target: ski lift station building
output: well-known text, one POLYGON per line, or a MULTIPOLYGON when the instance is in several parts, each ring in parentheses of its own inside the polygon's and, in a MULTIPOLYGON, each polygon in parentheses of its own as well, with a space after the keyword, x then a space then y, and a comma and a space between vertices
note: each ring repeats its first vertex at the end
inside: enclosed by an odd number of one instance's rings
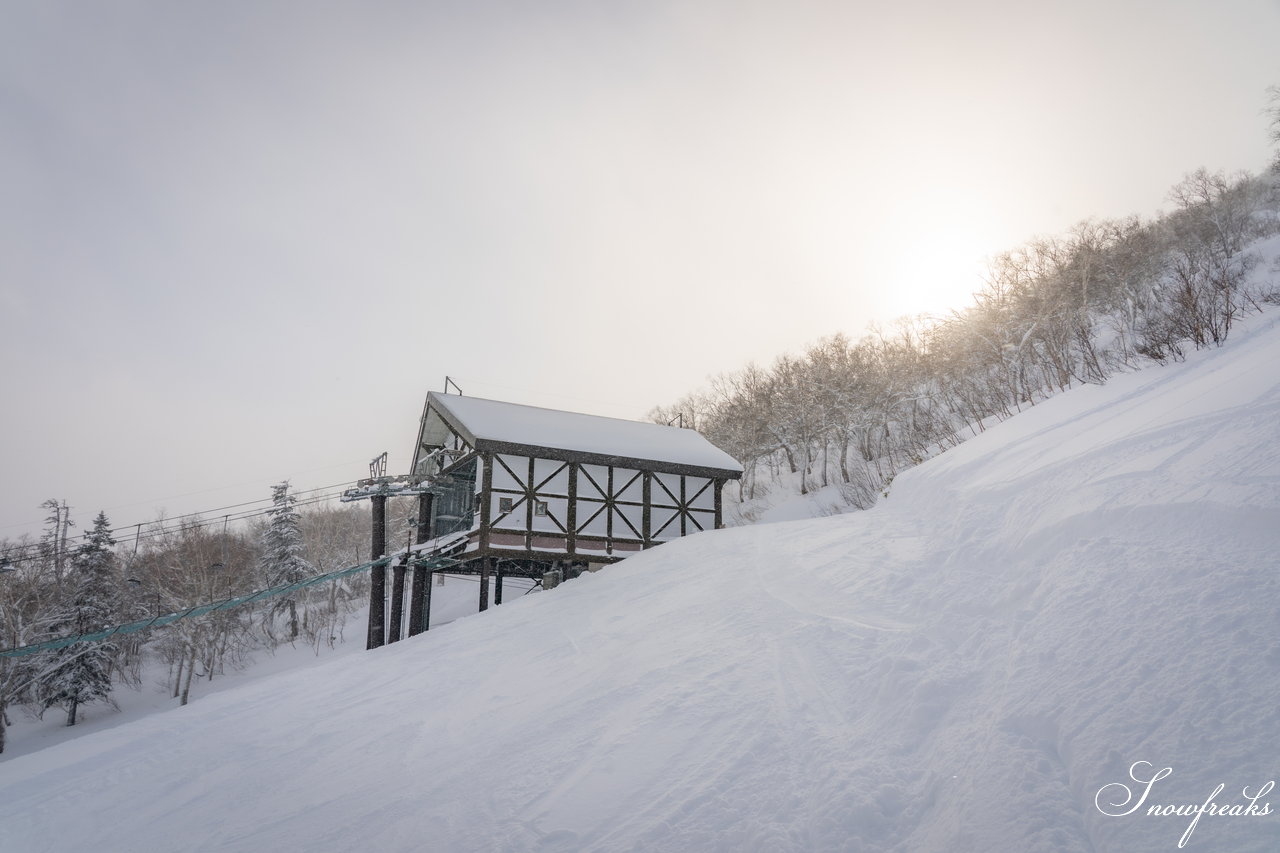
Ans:
POLYGON ((725 482, 742 477, 742 466, 695 430, 431 392, 424 407, 409 479, 426 481, 433 496, 431 535, 435 538, 466 531, 467 540, 458 557, 465 562, 494 557, 538 573, 553 563, 609 563, 670 539, 723 526, 722 492, 725 482))
POLYGON ((410 636, 430 626, 430 574, 437 571, 480 575, 479 610, 488 607, 490 576, 496 580, 492 602, 501 604, 504 576, 529 577, 541 583, 611 563, 668 540, 723 526, 722 494, 725 483, 742 477, 742 465, 692 429, 567 412, 431 391, 424 404, 410 474, 384 477, 386 453, 370 467, 372 476, 343 494, 343 501, 371 499, 373 507, 373 561, 389 552, 385 525, 387 497, 418 496, 416 540, 392 566, 395 574, 388 615, 384 567, 372 568, 368 647, 400 640, 406 603, 410 636), (411 599, 405 602, 405 574, 411 563, 414 571, 411 599))

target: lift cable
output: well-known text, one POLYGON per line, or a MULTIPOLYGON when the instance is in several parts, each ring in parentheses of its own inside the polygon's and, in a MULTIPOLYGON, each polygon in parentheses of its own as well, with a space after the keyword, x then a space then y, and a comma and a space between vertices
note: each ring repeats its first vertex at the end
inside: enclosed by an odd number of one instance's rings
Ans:
MULTIPOLYGON (((135 542, 156 538, 174 533, 188 531, 221 524, 225 525, 230 521, 241 521, 268 515, 276 510, 274 506, 214 516, 209 514, 218 510, 212 510, 205 513, 191 513, 181 516, 112 528, 111 533, 118 536, 118 545, 131 540, 135 542), (201 517, 200 521, 172 524, 172 522, 201 517)), ((45 555, 45 543, 38 542, 12 546, 3 552, 4 558, 13 563, 33 560, 45 555)), ((306 507, 334 500, 341 496, 341 490, 294 501, 293 507, 306 507)), ((298 494, 304 494, 349 485, 356 481, 306 490, 298 494)), ((88 535, 87 531, 71 539, 85 539, 88 535)))

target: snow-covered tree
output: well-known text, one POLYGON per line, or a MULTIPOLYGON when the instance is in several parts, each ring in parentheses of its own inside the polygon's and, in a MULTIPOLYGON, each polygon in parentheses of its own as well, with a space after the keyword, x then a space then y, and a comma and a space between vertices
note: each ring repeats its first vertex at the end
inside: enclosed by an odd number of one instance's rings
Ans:
MULTIPOLYGON (((114 542, 106 515, 100 511, 83 545, 74 552, 69 579, 72 591, 66 619, 55 624, 57 634, 86 634, 112 627, 119 609, 119 589, 116 576, 114 542)), ((81 641, 52 652, 40 681, 40 701, 44 710, 58 704, 67 710, 67 726, 75 725, 79 706, 89 702, 108 699, 111 691, 111 675, 118 647, 111 641, 81 641)))
MULTIPOLYGON (((33 623, 40 615, 40 585, 32 579, 33 571, 20 572, 24 565, 36 565, 35 559, 14 563, 5 556, 0 558, 0 646, 12 648, 27 644, 36 632, 33 623)), ((30 662, 22 659, 0 658, 0 753, 5 752, 6 728, 10 723, 8 712, 9 704, 21 702, 26 697, 32 676, 30 662)), ((21 553, 21 547, 12 549, 12 553, 21 553)))
MULTIPOLYGON (((896 473, 1030 405, 1080 383, 1103 383, 1115 370, 1135 367, 1144 359, 1181 359, 1185 348, 1221 344, 1238 318, 1280 299, 1272 279, 1251 274, 1259 260, 1252 241, 1280 230, 1280 195, 1258 177, 1217 175, 1201 168, 1171 190, 1177 209, 1156 219, 1085 220, 1061 236, 1038 237, 991 260, 972 305, 935 318, 911 318, 853 341, 838 335, 816 342, 801 356, 783 355, 769 368, 751 367, 716 379, 709 392, 689 394, 671 407, 656 407, 649 416, 659 424, 680 416, 745 465, 738 496, 755 503, 770 486, 757 481, 757 472, 797 487, 802 494, 835 482, 849 505, 869 507, 896 473)), ((1280 141, 1280 90, 1276 88, 1269 108, 1274 140, 1280 141)), ((755 506, 734 513, 749 520, 755 506)))
POLYGON ((40 505, 50 513, 46 520, 46 531, 42 536, 40 546, 42 557, 50 563, 56 585, 61 588, 66 565, 68 529, 75 524, 70 519, 69 510, 65 500, 48 499, 40 505))
MULTIPOLYGON (((345 504, 338 507, 320 507, 309 510, 302 519, 307 559, 318 575, 341 567, 359 563, 366 559, 368 548, 368 516, 352 504, 345 504)), ((321 645, 332 647, 341 640, 347 616, 368 599, 368 575, 363 573, 327 583, 308 596, 308 603, 301 628, 308 641, 318 652, 321 645)))
MULTIPOLYGON (((269 511, 271 519, 264 531, 260 561, 260 571, 264 581, 271 587, 296 582, 316 573, 313 568, 303 556, 304 547, 300 516, 295 506, 296 498, 289 493, 288 481, 272 486, 273 509, 269 511)), ((296 595, 278 597, 270 611, 269 619, 273 620, 282 613, 288 613, 289 635, 290 642, 297 639, 299 633, 298 599, 296 595)))

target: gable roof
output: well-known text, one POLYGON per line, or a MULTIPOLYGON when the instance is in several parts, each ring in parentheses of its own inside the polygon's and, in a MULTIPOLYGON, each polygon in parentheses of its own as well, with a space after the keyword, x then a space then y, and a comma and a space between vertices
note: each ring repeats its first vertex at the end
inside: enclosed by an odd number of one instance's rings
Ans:
POLYGON ((556 410, 471 397, 429 392, 426 409, 435 411, 476 450, 521 453, 547 458, 635 467, 737 479, 744 469, 738 462, 694 430, 628 420, 556 410))

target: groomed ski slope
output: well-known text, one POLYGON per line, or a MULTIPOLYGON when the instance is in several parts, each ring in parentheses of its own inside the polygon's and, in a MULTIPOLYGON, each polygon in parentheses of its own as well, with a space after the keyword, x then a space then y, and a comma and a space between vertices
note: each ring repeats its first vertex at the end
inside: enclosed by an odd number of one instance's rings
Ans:
MULTIPOLYGON (((680 540, 549 593, 527 596, 410 641, 208 697, 190 705, 0 765, 0 850, 6 851, 661 851, 1175 851, 1190 818, 1101 814, 1094 795, 1141 760, 1174 773, 1154 786, 1149 803, 1200 804, 1225 782, 1219 801, 1246 803, 1240 794, 1280 775, 1280 315, 1274 311, 1243 326, 1227 347, 1054 397, 900 477, 878 508, 844 516, 733 529, 680 540)), ((1280 850, 1280 794, 1269 816, 1203 816, 1184 849, 1243 852, 1280 850)))

